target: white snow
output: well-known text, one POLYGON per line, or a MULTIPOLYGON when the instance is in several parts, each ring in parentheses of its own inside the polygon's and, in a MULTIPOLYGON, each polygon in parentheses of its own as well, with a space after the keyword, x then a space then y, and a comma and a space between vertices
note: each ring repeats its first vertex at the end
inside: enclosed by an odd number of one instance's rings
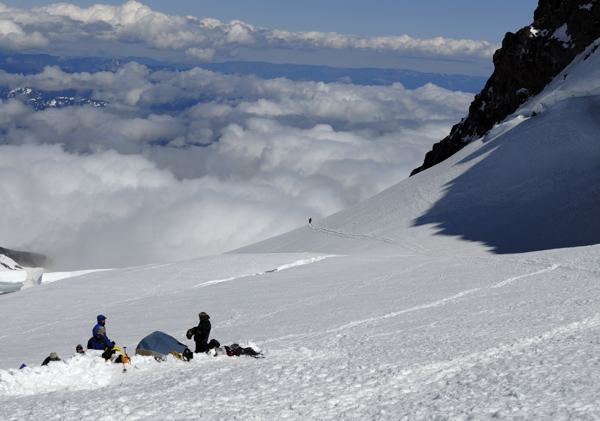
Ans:
MULTIPOLYGON (((593 101, 600 95, 600 55, 597 50, 600 45, 600 41, 598 40, 591 45, 568 66, 538 95, 529 99, 521 108, 517 113, 521 115, 530 115, 531 111, 542 112, 547 108, 563 103, 568 104, 578 98, 581 100, 587 98, 593 101)), ((584 113, 576 118, 578 119, 574 123, 580 125, 583 130, 591 123, 585 120, 588 116, 584 113)))
POLYGON ((530 35, 534 37, 536 37, 540 36, 544 37, 548 35, 548 30, 545 29, 541 30, 536 28, 532 26, 529 27, 530 31, 530 35))
POLYGON ((50 283, 55 282, 60 280, 72 278, 85 275, 92 273, 113 270, 111 269, 93 269, 89 270, 72 271, 60 272, 45 272, 42 276, 41 283, 50 283))
POLYGON ((19 270, 23 268, 14 261, 14 260, 7 256, 3 254, 0 254, 0 272, 4 272, 8 271, 19 270))
POLYGON ((568 33, 568 26, 566 23, 556 29, 551 37, 552 38, 557 40, 562 43, 562 44, 564 48, 568 48, 572 47, 572 39, 570 35, 568 33))
POLYGON ((29 268, 21 266, 12 259, 4 254, 0 254, 0 295, 17 291, 23 288, 35 286, 40 284, 43 271, 41 268, 29 268))
POLYGON ((153 268, 101 272, 4 296, 0 308, 3 315, 48 300, 61 302, 60 307, 42 304, 36 313, 17 318, 0 330, 3 352, 0 369, 0 419, 76 419, 87 416, 97 419, 164 419, 165 414, 174 419, 337 419, 429 419, 437 416, 483 418, 497 416, 547 418, 600 414, 595 403, 599 387, 596 381, 600 326, 599 306, 600 290, 595 269, 598 247, 505 256, 407 256, 364 253, 327 259, 281 272, 267 273, 268 268, 300 260, 301 255, 227 255, 153 268), (267 353, 265 359, 198 356, 189 364, 173 360, 159 364, 152 359, 135 357, 126 374, 118 366, 85 356, 39 368, 42 359, 52 350, 67 358, 89 335, 96 311, 108 313, 108 335, 131 350, 142 337, 154 329, 163 329, 184 342, 184 330, 194 323, 198 310, 207 310, 213 318, 213 335, 224 343, 254 341, 267 353), (199 289, 191 288, 199 279, 244 272, 251 265, 266 272, 248 282, 230 282, 199 289), (89 307, 89 293, 100 304, 89 307), (17 369, 25 361, 29 369, 17 369))
POLYGON ((301 259, 297 261, 279 266, 273 269, 270 269, 256 273, 233 276, 222 279, 212 280, 208 281, 204 281, 198 284, 193 286, 193 288, 200 288, 205 287, 216 284, 257 276, 265 275, 265 274, 277 272, 317 262, 328 258, 335 257, 335 255, 328 256, 321 256, 313 257, 305 259, 301 259))
POLYGON ((111 270, 109 269, 99 269, 75 271, 63 272, 44 272, 44 268, 38 268, 22 267, 13 260, 7 256, 0 254, 0 294, 15 292, 21 289, 39 285, 43 283, 50 283, 65 279, 72 278, 100 271, 111 270))
POLYGON ((600 419, 600 282, 598 266, 600 158, 598 111, 600 104, 600 54, 592 54, 593 45, 568 68, 539 95, 530 99, 513 115, 448 160, 393 187, 363 203, 302 228, 232 253, 182 262, 91 273, 0 297, 0 332, 0 419, 157 419, 377 419, 600 419), (49 352, 69 358, 78 342, 85 344, 98 313, 107 314, 108 337, 133 350, 140 339, 153 330, 162 330, 185 342, 185 330, 195 324, 199 310, 209 312, 213 326, 211 335, 223 343, 254 343, 265 351, 266 359, 197 356, 189 363, 135 357, 127 371, 88 356, 37 367, 49 352), (17 370, 24 361, 30 368, 17 370))

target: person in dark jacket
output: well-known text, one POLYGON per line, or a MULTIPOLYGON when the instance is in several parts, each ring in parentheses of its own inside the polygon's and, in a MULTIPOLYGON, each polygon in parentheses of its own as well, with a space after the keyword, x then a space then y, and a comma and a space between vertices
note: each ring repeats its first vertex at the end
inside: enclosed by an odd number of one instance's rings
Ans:
POLYGON ((107 348, 111 349, 114 345, 114 342, 107 337, 105 324, 106 322, 106 316, 101 314, 97 316, 97 323, 93 329, 93 336, 89 339, 87 349, 104 350, 107 348))
POLYGON ((203 352, 207 352, 209 349, 208 344, 208 340, 210 333, 211 329, 210 316, 204 312, 200 312, 199 315, 199 325, 188 330, 186 336, 190 339, 193 337, 196 344, 195 352, 198 353, 203 352))
POLYGON ((57 354, 56 352, 51 352, 49 356, 43 361, 41 365, 43 366, 47 366, 50 362, 58 361, 62 361, 61 360, 57 354))

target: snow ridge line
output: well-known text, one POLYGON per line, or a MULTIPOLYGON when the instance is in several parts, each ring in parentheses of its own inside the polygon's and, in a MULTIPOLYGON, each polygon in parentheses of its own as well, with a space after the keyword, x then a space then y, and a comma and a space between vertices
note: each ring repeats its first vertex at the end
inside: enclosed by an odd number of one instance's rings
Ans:
POLYGON ((247 274, 221 279, 206 281, 193 286, 192 287, 193 289, 198 288, 202 288, 221 283, 229 282, 234 280, 264 275, 269 273, 273 273, 282 271, 290 269, 295 267, 307 265, 321 261, 333 257, 337 257, 337 255, 324 255, 305 259, 298 260, 291 263, 282 265, 276 268, 264 271, 251 274, 247 274))

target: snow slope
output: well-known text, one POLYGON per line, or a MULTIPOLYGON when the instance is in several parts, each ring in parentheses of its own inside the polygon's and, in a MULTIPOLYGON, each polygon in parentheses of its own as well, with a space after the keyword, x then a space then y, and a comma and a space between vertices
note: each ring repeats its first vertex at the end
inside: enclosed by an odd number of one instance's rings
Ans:
POLYGON ((596 419, 600 418, 600 314, 599 225, 593 218, 600 204, 597 112, 600 60, 596 52, 583 61, 584 55, 539 96, 533 99, 485 138, 474 142, 450 160, 403 182, 360 205, 306 227, 233 253, 183 262, 99 272, 47 284, 0 297, 0 333, 0 419, 295 419, 596 419), (68 357, 77 343, 87 341, 97 313, 107 314, 108 336, 131 349, 149 332, 161 329, 185 342, 184 331, 195 323, 198 311, 210 313, 215 337, 225 344, 235 342, 254 344, 265 351, 266 359, 197 356, 191 363, 135 358, 128 372, 89 357, 74 358, 43 368, 37 366, 51 350, 68 357), (30 368, 16 369, 24 361, 30 368))
POLYGON ((228 255, 169 265, 96 273, 0 297, 1 316, 12 322, 1 326, 0 419, 158 419, 369 419, 430 419, 437 415, 453 418, 502 416, 540 418, 600 416, 598 376, 600 372, 600 286, 596 264, 599 247, 505 256, 447 257, 359 254, 315 260, 313 255, 228 255), (190 364, 174 361, 163 364, 137 357, 128 371, 93 360, 78 359, 36 368, 51 350, 68 357, 77 343, 87 340, 97 311, 107 313, 109 337, 132 349, 144 335, 159 328, 185 341, 184 331, 194 323, 200 309, 212 314, 213 336, 224 342, 255 343, 266 352, 266 359, 197 356, 190 364), (308 263, 275 272, 267 271, 299 261, 308 263), (229 276, 229 282, 206 284, 229 276), (16 370, 23 361, 32 368, 16 370))

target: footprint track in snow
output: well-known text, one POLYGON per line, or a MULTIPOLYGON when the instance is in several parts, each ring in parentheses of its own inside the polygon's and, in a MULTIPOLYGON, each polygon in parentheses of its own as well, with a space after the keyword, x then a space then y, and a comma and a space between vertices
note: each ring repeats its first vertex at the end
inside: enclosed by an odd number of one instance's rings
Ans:
POLYGON ((560 266, 559 264, 556 264, 544 269, 535 272, 517 276, 509 278, 494 285, 489 288, 495 289, 501 288, 514 282, 522 279, 538 275, 545 273, 551 272, 559 268, 560 266))
POLYGON ((323 331, 286 335, 282 337, 267 339, 264 343, 276 342, 289 339, 331 334, 340 332, 370 323, 375 323, 417 311, 438 307, 457 301, 465 297, 481 291, 502 288, 515 282, 524 279, 553 271, 559 268, 560 264, 555 264, 544 269, 529 273, 509 278, 488 287, 482 287, 465 290, 441 299, 411 307, 401 310, 377 316, 349 322, 337 327, 328 329, 323 331))

